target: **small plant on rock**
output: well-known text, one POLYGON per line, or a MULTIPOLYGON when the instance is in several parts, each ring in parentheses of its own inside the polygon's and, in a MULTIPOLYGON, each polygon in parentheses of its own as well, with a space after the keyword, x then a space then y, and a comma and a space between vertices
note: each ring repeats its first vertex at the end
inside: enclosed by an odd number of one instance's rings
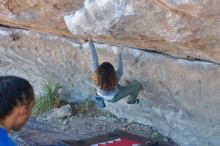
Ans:
POLYGON ((53 108, 57 108, 61 106, 61 102, 63 98, 61 94, 61 92, 63 88, 60 84, 61 83, 52 84, 51 82, 47 82, 44 86, 43 90, 43 94, 38 98, 37 97, 36 103, 33 110, 34 114, 39 115, 53 108))

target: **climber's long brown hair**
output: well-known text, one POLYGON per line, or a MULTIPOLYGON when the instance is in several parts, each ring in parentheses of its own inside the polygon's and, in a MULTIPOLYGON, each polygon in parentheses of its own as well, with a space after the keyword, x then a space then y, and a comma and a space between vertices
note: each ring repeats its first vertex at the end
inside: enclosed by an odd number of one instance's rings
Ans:
POLYGON ((101 90, 108 91, 112 89, 116 84, 118 84, 117 74, 116 73, 114 68, 112 64, 108 62, 103 62, 98 68, 93 76, 93 79, 98 87, 100 87, 101 90))

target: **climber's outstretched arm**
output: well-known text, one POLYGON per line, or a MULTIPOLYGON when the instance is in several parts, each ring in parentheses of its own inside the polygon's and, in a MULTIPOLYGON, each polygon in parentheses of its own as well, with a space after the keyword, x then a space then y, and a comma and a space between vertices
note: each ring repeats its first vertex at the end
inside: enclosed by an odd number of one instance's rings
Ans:
POLYGON ((95 48, 95 47, 91 38, 89 38, 89 45, 90 53, 92 64, 91 68, 93 73, 97 70, 99 65, 98 58, 95 48))
POLYGON ((123 67, 122 56, 121 56, 123 48, 121 47, 119 47, 118 50, 117 54, 118 56, 117 55, 118 59, 118 68, 116 72, 117 72, 118 81, 120 81, 121 78, 123 74, 123 67))

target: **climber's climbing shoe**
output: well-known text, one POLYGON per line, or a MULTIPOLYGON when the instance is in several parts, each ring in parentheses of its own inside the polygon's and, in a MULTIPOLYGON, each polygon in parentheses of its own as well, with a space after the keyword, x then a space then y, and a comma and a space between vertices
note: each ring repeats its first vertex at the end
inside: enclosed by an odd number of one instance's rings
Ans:
POLYGON ((97 96, 96 98, 95 96, 96 102, 96 107, 100 109, 104 108, 105 107, 105 103, 103 98, 99 96, 97 96))
POLYGON ((127 104, 139 104, 139 99, 129 99, 127 102, 127 104))

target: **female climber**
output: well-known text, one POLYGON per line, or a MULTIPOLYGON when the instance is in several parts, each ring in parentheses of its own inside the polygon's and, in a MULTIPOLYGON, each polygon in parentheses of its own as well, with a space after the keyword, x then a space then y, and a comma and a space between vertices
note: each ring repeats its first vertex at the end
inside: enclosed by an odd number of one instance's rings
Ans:
POLYGON ((104 108, 105 106, 103 98, 104 99, 113 103, 119 100, 128 96, 129 96, 129 101, 128 99, 127 104, 137 104, 139 103, 139 99, 137 99, 141 85, 136 81, 126 86, 120 86, 119 83, 123 73, 123 66, 121 54, 123 49, 120 47, 117 52, 118 60, 118 68, 116 72, 112 64, 108 62, 103 62, 103 63, 99 65, 98 58, 92 39, 89 36, 89 47, 92 63, 92 67, 91 65, 93 79, 96 85, 97 95, 96 100, 98 104, 97 106, 100 108, 104 108))

